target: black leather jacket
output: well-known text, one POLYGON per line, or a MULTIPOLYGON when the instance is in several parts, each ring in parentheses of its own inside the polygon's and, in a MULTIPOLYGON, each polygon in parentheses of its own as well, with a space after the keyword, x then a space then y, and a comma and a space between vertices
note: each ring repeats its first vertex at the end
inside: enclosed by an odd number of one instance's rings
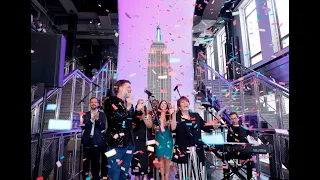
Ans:
POLYGON ((128 111, 126 108, 123 100, 115 96, 106 100, 105 105, 105 113, 107 118, 108 128, 106 134, 106 142, 107 146, 114 147, 125 147, 129 145, 129 138, 131 138, 131 142, 134 146, 134 141, 132 123, 133 118, 134 120, 135 114, 133 106, 128 111), (113 107, 116 106, 116 108, 113 107))

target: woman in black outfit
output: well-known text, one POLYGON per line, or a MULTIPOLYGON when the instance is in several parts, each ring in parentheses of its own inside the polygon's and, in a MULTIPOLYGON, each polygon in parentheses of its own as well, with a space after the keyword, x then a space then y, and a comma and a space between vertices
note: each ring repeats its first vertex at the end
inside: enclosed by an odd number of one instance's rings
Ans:
POLYGON ((146 129, 152 127, 152 124, 151 117, 147 119, 144 118, 147 113, 147 109, 142 99, 139 99, 137 104, 135 108, 140 109, 136 107, 143 106, 144 106, 144 110, 137 113, 139 115, 133 119, 133 129, 135 144, 135 152, 131 153, 135 153, 131 162, 131 174, 135 176, 135 180, 139 180, 141 175, 142 177, 143 175, 143 180, 147 180, 148 170, 148 158, 149 152, 147 151, 147 147, 146 142, 148 141, 148 137, 150 137, 149 131, 146 129), (144 153, 139 153, 142 151, 144 153))
POLYGON ((205 122, 198 113, 189 112, 189 99, 183 96, 177 101, 178 112, 174 112, 172 115, 172 119, 171 124, 172 131, 176 133, 176 139, 175 144, 172 161, 178 163, 179 179, 181 180, 190 179, 191 171, 194 179, 201 180, 206 180, 205 165, 205 157, 203 145, 204 145, 201 139, 201 130, 209 133, 212 132, 213 127, 213 123, 205 123, 205 122))

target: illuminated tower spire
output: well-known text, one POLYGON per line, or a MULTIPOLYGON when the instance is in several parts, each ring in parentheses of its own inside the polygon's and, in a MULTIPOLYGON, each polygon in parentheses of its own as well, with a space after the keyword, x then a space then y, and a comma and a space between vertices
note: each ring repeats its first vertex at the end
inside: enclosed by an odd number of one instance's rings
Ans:
POLYGON ((158 15, 157 13, 158 17, 158 20, 157 33, 156 41, 159 42, 162 40, 160 28, 160 24, 159 13, 159 9, 158 11, 158 15))
POLYGON ((162 39, 160 30, 160 26, 158 24, 157 29, 157 38, 156 36, 157 42, 160 42, 162 39))

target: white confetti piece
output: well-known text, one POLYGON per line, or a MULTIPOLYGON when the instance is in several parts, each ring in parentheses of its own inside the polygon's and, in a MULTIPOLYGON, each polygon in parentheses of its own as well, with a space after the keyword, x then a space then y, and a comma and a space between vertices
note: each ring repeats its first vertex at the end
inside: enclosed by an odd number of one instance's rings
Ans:
POLYGON ((127 150, 126 153, 128 154, 132 154, 132 150, 127 150))
POLYGON ((34 52, 34 50, 31 50, 32 55, 34 52))
POLYGON ((156 141, 154 140, 151 140, 147 141, 147 143, 148 147, 150 145, 156 144, 156 141))
POLYGON ((136 73, 133 73, 128 76, 131 77, 132 77, 136 75, 136 73))
POLYGON ((116 134, 112 137, 115 139, 116 139, 120 136, 117 134, 116 134))
POLYGON ((239 15, 239 11, 235 11, 237 12, 232 12, 232 16, 239 15))
POLYGON ((122 165, 121 170, 125 171, 125 169, 122 165))
POLYGON ((117 153, 115 149, 113 149, 107 152, 105 152, 106 157, 110 157, 115 155, 117 153))
POLYGON ((119 133, 120 137, 125 135, 123 134, 125 133, 120 133, 120 135, 119 133))
POLYGON ((153 152, 154 152, 154 147, 150 146, 147 146, 147 150, 153 152))

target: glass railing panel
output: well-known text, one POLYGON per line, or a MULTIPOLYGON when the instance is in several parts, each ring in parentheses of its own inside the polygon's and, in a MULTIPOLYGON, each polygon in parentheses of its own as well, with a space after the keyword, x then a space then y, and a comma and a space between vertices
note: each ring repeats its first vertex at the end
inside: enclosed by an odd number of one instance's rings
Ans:
POLYGON ((260 112, 260 117, 261 117, 260 121, 267 121, 269 125, 268 127, 271 128, 270 125, 275 128, 278 128, 278 122, 276 108, 276 98, 275 89, 262 83, 260 83, 259 88, 259 94, 260 112))
POLYGON ((282 106, 282 117, 283 125, 283 129, 289 129, 289 98, 283 95, 281 96, 282 106))
POLYGON ((233 107, 233 110, 239 113, 240 114, 246 115, 250 115, 256 113, 257 110, 254 91, 254 78, 252 77, 248 77, 250 78, 243 79, 239 82, 235 83, 232 83, 233 91, 231 95, 233 107))

